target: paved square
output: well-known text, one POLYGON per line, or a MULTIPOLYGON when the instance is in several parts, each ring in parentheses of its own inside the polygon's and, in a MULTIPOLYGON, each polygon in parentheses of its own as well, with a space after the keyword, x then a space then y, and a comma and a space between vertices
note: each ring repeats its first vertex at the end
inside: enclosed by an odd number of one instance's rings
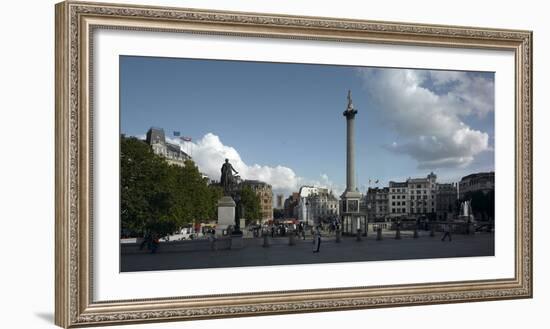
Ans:
POLYGON ((480 233, 473 235, 452 235, 452 242, 447 241, 441 242, 441 233, 429 238, 428 232, 421 232, 419 239, 414 239, 405 232, 400 240, 396 240, 387 235, 382 241, 377 241, 372 233, 361 241, 355 241, 355 237, 344 237, 340 243, 336 243, 333 237, 323 237, 319 253, 313 253, 313 244, 310 238, 306 240, 296 239, 296 245, 288 246, 288 237, 275 238, 271 240, 271 246, 267 248, 262 247, 262 239, 244 239, 244 248, 235 250, 221 250, 169 252, 162 253, 162 243, 157 254, 144 253, 128 254, 121 255, 121 272, 136 271, 211 268, 254 266, 304 264, 393 260, 486 256, 494 256, 494 233, 480 233))

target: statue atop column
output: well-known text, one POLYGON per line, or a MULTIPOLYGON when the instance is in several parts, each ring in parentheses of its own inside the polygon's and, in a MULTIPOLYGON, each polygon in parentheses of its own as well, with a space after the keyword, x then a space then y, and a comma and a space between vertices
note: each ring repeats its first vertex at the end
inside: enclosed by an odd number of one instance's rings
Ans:
POLYGON ((348 90, 348 94, 347 98, 348 102, 347 109, 349 110, 353 110, 354 108, 352 101, 352 97, 351 90, 348 90))
POLYGON ((229 195, 232 189, 235 182, 234 178, 233 173, 238 174, 238 173, 229 162, 229 160, 225 158, 225 163, 222 165, 221 170, 221 174, 220 183, 223 189, 224 193, 224 195, 229 195))
POLYGON ((343 113, 344 116, 349 119, 353 119, 358 112, 354 107, 352 100, 352 97, 351 90, 348 90, 348 93, 347 98, 348 102, 346 110, 343 113))

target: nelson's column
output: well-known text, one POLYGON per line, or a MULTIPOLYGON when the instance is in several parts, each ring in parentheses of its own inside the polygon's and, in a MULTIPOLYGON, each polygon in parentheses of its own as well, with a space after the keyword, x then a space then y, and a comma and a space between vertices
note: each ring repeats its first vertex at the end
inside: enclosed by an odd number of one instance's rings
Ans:
POLYGON ((347 109, 342 113, 346 117, 347 127, 347 135, 346 142, 347 146, 346 167, 346 189, 341 196, 340 208, 342 228, 344 234, 356 234, 358 240, 360 240, 361 224, 365 217, 360 212, 360 204, 361 194, 358 190, 355 183, 355 134, 354 129, 355 116, 358 112, 352 103, 351 90, 348 90, 348 102, 347 109))

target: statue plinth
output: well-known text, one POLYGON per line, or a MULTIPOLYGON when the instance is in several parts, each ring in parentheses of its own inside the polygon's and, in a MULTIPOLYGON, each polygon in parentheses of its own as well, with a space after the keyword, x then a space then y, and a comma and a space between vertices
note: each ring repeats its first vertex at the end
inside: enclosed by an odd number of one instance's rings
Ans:
POLYGON ((230 226, 234 226, 235 222, 235 210, 236 204, 231 196, 224 196, 217 201, 218 210, 218 221, 216 227, 216 235, 222 235, 224 230, 226 230, 230 226))
POLYGON ((351 199, 349 200, 356 199, 361 199, 362 195, 359 191, 355 190, 356 191, 347 190, 341 195, 341 199, 351 199))

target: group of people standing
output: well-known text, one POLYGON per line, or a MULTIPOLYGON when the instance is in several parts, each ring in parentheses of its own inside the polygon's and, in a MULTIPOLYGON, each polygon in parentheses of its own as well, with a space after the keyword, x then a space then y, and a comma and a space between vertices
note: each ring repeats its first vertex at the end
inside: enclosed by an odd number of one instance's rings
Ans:
MULTIPOLYGON (((262 229, 263 233, 269 235, 273 238, 276 236, 286 236, 288 232, 288 234, 293 234, 298 237, 302 237, 302 240, 306 240, 306 231, 308 228, 304 222, 300 222, 297 224, 293 224, 292 228, 288 228, 284 226, 277 227, 274 225, 266 226, 262 229)), ((311 233, 312 233, 314 249, 313 252, 317 253, 320 249, 321 240, 322 234, 321 235, 322 229, 321 225, 317 225, 311 229, 311 233)), ((260 235, 258 234, 254 234, 254 238, 260 235)))

